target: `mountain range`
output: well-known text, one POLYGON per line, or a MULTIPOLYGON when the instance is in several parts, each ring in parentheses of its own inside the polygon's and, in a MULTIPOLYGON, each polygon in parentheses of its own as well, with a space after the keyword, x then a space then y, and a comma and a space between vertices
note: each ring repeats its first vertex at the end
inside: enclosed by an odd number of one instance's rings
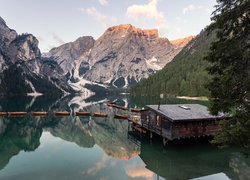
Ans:
POLYGON ((171 41, 164 37, 160 37, 157 29, 145 30, 135 27, 129 24, 125 24, 111 27, 106 30, 101 37, 96 40, 90 36, 86 36, 80 37, 76 40, 51 49, 48 53, 41 54, 38 44, 38 40, 31 34, 24 34, 18 35, 15 30, 10 29, 2 18, 0 18, 0 93, 4 95, 24 94, 33 95, 49 94, 84 93, 87 97, 93 94, 90 89, 94 86, 105 89, 116 89, 127 88, 143 79, 145 79, 159 71, 175 57, 190 40, 194 38, 193 36, 171 41))
POLYGON ((125 88, 140 81, 142 79, 148 78, 152 74, 161 69, 174 58, 187 43, 194 37, 191 36, 178 41, 180 43, 174 43, 177 41, 170 42, 167 38, 159 37, 158 30, 154 29, 150 30, 143 30, 135 27, 129 24, 124 24, 122 25, 114 26, 107 29, 100 38, 95 41, 92 36, 86 36, 78 38, 76 41, 68 43, 52 49, 47 53, 43 55, 55 60, 64 71, 65 74, 71 82, 78 82, 82 79, 111 87, 121 88, 125 88))

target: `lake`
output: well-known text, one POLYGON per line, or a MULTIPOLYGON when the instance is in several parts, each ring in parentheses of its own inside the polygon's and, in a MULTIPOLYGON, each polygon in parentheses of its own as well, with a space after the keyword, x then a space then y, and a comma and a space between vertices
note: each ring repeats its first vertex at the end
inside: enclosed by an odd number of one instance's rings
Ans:
MULTIPOLYGON (((193 142, 177 142, 171 143, 164 147, 160 138, 155 137, 152 141, 146 136, 141 136, 138 134, 130 131, 129 125, 126 120, 119 120, 112 117, 114 113, 123 113, 124 111, 110 108, 106 106, 105 102, 115 100, 118 104, 130 107, 142 107, 147 104, 154 104, 158 103, 159 99, 146 97, 138 98, 130 98, 125 96, 105 97, 106 98, 96 96, 85 100, 83 97, 65 97, 58 99, 51 97, 38 96, 40 97, 14 97, 6 99, 0 99, 0 111, 48 111, 49 115, 45 117, 34 117, 30 114, 24 117, 0 117, 0 179, 17 179, 21 180, 38 179, 58 179, 62 180, 71 179, 112 179, 116 180, 131 179, 135 180, 148 179, 217 179, 227 180, 230 179, 239 179, 244 180, 250 178, 250 159, 237 148, 219 149, 207 141, 193 142), (77 117, 73 116, 63 117, 57 117, 52 114, 53 111, 69 111, 73 113, 80 110, 88 111, 92 112, 99 111, 107 112, 110 115, 106 118, 90 117, 77 117)), ((191 101, 172 98, 160 99, 161 103, 166 103, 170 104, 179 103, 199 103, 205 105, 209 103, 205 101, 191 101)))

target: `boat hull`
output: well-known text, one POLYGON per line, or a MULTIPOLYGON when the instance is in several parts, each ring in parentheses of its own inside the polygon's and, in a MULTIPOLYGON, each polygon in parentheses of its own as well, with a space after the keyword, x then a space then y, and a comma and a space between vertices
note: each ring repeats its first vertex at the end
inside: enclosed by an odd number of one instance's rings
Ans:
POLYGON ((32 112, 32 115, 35 116, 47 116, 48 114, 48 112, 32 112))
POLYGON ((121 119, 128 119, 129 116, 126 114, 116 114, 115 113, 114 118, 121 119))
POLYGON ((8 112, 8 116, 24 116, 28 114, 27 112, 8 112))
POLYGON ((93 115, 93 116, 98 117, 105 117, 109 116, 105 113, 94 112, 93 115))
POLYGON ((69 116, 70 114, 70 112, 54 112, 54 115, 59 116, 69 116))
POLYGON ((75 115, 78 116, 90 116, 92 114, 89 112, 76 112, 75 115))

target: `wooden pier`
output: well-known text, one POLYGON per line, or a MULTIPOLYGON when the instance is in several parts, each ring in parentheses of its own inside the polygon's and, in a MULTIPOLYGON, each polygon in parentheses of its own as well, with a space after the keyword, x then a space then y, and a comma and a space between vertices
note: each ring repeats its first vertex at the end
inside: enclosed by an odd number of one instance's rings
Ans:
POLYGON ((163 137, 163 144, 165 145, 167 141, 176 139, 187 138, 196 138, 208 136, 212 135, 222 129, 220 127, 216 121, 224 120, 229 118, 222 114, 215 116, 211 115, 205 106, 197 104, 178 104, 176 105, 147 105, 145 110, 141 110, 141 116, 130 116, 128 120, 131 122, 132 128, 137 131, 145 133, 146 130, 150 134, 150 138, 152 138, 153 134, 157 134, 163 137))

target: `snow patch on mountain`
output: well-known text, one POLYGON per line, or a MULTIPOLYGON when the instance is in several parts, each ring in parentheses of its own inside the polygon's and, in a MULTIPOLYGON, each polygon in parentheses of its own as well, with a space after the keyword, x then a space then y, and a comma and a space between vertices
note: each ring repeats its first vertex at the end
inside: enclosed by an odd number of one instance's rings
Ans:
POLYGON ((95 83, 87 80, 83 78, 79 77, 79 81, 74 83, 70 81, 68 81, 68 84, 76 91, 81 94, 86 98, 87 98, 91 96, 96 94, 90 90, 86 88, 85 87, 86 84, 95 85, 102 86, 100 87, 107 88, 108 86, 101 84, 95 83))
POLYGON ((95 94, 95 93, 91 91, 84 87, 86 85, 84 84, 90 83, 90 82, 84 79, 80 79, 82 80, 77 81, 79 82, 73 83, 69 81, 68 82, 71 87, 76 91, 80 93, 86 98, 91 96, 95 94))
POLYGON ((33 92, 31 93, 27 93, 28 96, 40 96, 44 94, 37 92, 34 86, 31 81, 30 81, 26 79, 25 82, 25 83, 29 85, 33 92))
POLYGON ((84 95, 79 95, 81 96, 77 96, 72 99, 68 104, 69 108, 72 105, 76 105, 79 107, 75 108, 75 111, 77 111, 81 110, 86 107, 97 104, 103 103, 109 101, 106 99, 104 99, 100 101, 94 102, 86 102, 85 99, 88 98, 84 95))
POLYGON ((158 61, 154 56, 150 59, 145 59, 147 64, 147 67, 150 69, 152 69, 156 71, 163 69, 162 68, 158 63, 158 61))

